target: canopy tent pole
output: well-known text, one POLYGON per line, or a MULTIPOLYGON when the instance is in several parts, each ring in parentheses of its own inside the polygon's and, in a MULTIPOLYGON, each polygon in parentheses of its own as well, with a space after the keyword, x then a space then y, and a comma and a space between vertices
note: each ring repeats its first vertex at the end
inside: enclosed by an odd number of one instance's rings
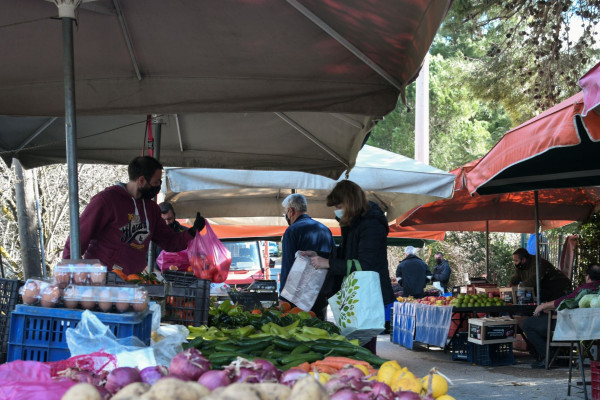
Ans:
POLYGON ((486 278, 489 282, 490 267, 490 263, 489 238, 489 220, 486 220, 486 278))
POLYGON ((535 211, 535 229, 536 251, 536 301, 538 305, 541 304, 540 298, 541 281, 540 277, 541 269, 540 250, 539 233, 540 229, 539 224, 539 216, 538 191, 536 190, 534 191, 535 211))
MULTIPOLYGON (((153 114, 152 119, 153 130, 154 134, 152 146, 152 154, 155 159, 160 161, 161 134, 162 126, 163 121, 161 117, 154 115, 153 114)), ((156 249, 156 244, 152 241, 150 241, 147 256, 148 254, 147 260, 148 272, 152 272, 154 269, 156 259, 155 255, 156 249)), ((156 197, 152 200, 156 202, 156 197)))
POLYGON ((76 116, 75 86, 74 71, 73 23, 75 19, 74 12, 77 5, 72 4, 71 15, 63 15, 64 9, 59 8, 59 17, 62 18, 63 34, 63 66, 65 101, 65 124, 66 146, 66 153, 68 177, 70 217, 70 252, 71 258, 76 259, 81 258, 80 241, 79 218, 78 177, 77 170, 77 139, 76 116))

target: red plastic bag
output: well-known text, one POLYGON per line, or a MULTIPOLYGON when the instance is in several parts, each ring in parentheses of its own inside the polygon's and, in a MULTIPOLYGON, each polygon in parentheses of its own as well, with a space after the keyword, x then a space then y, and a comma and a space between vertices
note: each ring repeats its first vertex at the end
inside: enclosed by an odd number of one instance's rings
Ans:
POLYGON ((207 221, 205 227, 201 232, 196 233, 195 238, 188 244, 188 251, 189 261, 193 269, 194 274, 197 278, 209 280, 215 283, 221 283, 225 281, 227 277, 231 263, 231 255, 229 251, 218 238, 207 221))
POLYGON ((170 270, 187 271, 190 266, 190 263, 187 249, 177 252, 167 252, 163 250, 159 255, 156 260, 156 262, 161 271, 170 270))

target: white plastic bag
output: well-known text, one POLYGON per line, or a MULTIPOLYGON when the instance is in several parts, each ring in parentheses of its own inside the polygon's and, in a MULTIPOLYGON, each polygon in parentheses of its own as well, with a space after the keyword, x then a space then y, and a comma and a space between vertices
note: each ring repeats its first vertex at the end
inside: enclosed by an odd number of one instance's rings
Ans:
POLYGON ((379 275, 376 271, 362 271, 359 260, 347 260, 347 275, 344 279, 340 290, 328 300, 332 310, 335 321, 344 336, 349 340, 358 339, 361 344, 365 344, 384 330, 385 320, 385 315, 379 275), (355 263, 356 271, 350 273, 352 262, 355 263))
POLYGON ((297 252, 295 260, 289 273, 285 285, 280 295, 304 311, 309 311, 313 306, 322 287, 327 274, 327 269, 315 269, 310 263, 310 258, 300 255, 301 252, 297 252))

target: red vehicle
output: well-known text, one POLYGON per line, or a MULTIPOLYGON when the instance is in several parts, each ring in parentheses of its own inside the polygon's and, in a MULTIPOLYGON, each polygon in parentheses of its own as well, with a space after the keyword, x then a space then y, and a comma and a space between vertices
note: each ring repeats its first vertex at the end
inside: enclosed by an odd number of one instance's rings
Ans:
POLYGON ((222 241, 231 253, 232 260, 227 280, 224 282, 230 285, 238 287, 245 287, 251 284, 254 280, 265 279, 273 279, 278 280, 278 270, 273 269, 269 264, 269 257, 272 252, 272 245, 271 252, 265 242, 256 240, 242 241, 229 241, 226 239, 222 241))

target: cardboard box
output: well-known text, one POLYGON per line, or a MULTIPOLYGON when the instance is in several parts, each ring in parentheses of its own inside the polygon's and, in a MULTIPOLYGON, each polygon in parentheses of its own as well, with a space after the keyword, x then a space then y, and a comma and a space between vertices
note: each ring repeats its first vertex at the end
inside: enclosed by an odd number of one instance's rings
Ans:
POLYGON ((489 297, 500 297, 500 292, 498 287, 497 286, 491 287, 480 287, 476 286, 475 289, 476 293, 484 293, 489 295, 489 297))
POLYGON ((517 324, 516 320, 506 317, 496 317, 494 318, 472 318, 468 320, 468 330, 469 334, 468 341, 474 343, 482 345, 513 342, 516 336, 517 324))
POLYGON ((460 293, 467 294, 473 294, 477 293, 477 288, 492 288, 497 290, 498 289, 496 284, 469 284, 471 285, 461 286, 460 289, 460 293))
MULTIPOLYGON (((516 287, 507 287, 505 288, 499 288, 500 293, 500 297, 504 299, 506 303, 513 304, 520 304, 520 299, 517 298, 517 294, 518 288, 516 287)), ((529 304, 535 302, 534 288, 530 287, 523 287, 523 289, 529 296, 530 301, 528 301, 524 304, 529 304)))

